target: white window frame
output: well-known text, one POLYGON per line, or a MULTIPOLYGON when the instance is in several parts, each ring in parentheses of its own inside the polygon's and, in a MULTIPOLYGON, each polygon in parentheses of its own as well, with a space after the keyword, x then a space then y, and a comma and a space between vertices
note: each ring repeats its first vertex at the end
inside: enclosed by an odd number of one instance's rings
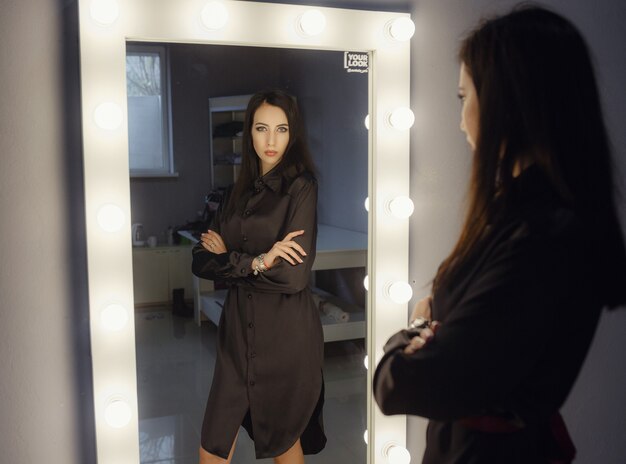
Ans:
MULTIPOLYGON (((161 71, 160 73, 161 79, 161 104, 162 126, 162 144, 163 150, 161 154, 163 168, 134 169, 130 168, 129 170, 131 178, 162 177, 178 177, 178 173, 174 170, 174 162, 172 136, 172 131, 170 73, 170 61, 169 46, 154 44, 140 44, 128 43, 126 47, 126 55, 132 54, 155 53, 159 55, 161 71)), ((129 158, 131 155, 129 145, 129 158)))

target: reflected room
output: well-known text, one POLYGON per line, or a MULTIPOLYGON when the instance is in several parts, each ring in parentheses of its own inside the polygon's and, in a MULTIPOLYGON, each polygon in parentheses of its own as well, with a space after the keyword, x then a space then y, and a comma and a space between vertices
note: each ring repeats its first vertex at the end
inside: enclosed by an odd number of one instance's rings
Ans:
MULTIPOLYGON (((368 132, 365 122, 368 111, 368 53, 217 45, 147 43, 128 42, 126 52, 132 240, 140 451, 141 463, 196 463, 205 405, 212 379, 215 357, 217 329, 226 290, 223 285, 194 277, 191 272, 191 249, 203 231, 207 230, 226 187, 235 181, 241 162, 241 138, 245 109, 250 95, 265 88, 280 88, 295 96, 303 114, 309 143, 319 175, 317 255, 310 283, 324 329, 325 430, 329 441, 321 454, 306 456, 306 463, 366 462, 366 444, 363 438, 367 426, 365 353, 366 319, 367 212, 363 204, 368 196, 368 132)), ((255 462, 253 444, 245 432, 240 434, 232 463, 255 462)))

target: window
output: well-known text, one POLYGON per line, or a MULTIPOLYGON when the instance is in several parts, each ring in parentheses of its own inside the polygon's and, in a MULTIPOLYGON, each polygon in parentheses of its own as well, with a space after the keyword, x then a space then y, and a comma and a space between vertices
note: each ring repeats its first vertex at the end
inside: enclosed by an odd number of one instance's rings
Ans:
POLYGON ((173 159, 171 145, 171 127, 167 52, 165 46, 151 45, 128 45, 126 53, 126 72, 128 116, 129 160, 131 177, 152 177, 176 175, 173 169, 173 159))

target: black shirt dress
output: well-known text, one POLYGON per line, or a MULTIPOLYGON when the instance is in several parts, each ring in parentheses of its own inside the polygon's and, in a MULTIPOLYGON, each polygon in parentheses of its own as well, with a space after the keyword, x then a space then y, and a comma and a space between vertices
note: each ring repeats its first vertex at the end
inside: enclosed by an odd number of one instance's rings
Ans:
POLYGON ((322 420, 324 394, 322 373, 323 355, 323 334, 319 315, 309 288, 309 278, 316 251, 317 224, 316 220, 317 182, 305 173, 291 180, 272 170, 252 185, 244 209, 225 219, 219 209, 211 228, 222 236, 228 252, 217 255, 209 252, 199 243, 193 249, 193 273, 200 278, 225 280, 229 286, 218 328, 217 355, 213 381, 208 399, 201 435, 201 445, 206 451, 226 459, 239 427, 243 425, 254 442, 257 459, 278 456, 291 448, 300 437, 304 454, 318 453, 326 444, 322 420), (306 252, 302 264, 292 265, 281 259, 266 272, 254 275, 250 265, 254 257, 269 250, 288 233, 301 229, 306 232, 294 239, 306 252))
POLYGON ((425 347, 410 355, 402 353, 410 335, 403 329, 389 340, 374 377, 374 395, 384 414, 413 414, 431 419, 427 431, 427 443, 423 464, 525 464, 548 463, 546 456, 555 452, 550 422, 565 400, 575 381, 591 342, 603 305, 600 272, 592 225, 581 223, 576 213, 560 200, 538 167, 529 167, 514 182, 513 200, 502 212, 464 267, 433 295, 432 317, 442 323, 435 336, 425 347), (475 427, 483 418, 512 426, 491 430, 475 427))

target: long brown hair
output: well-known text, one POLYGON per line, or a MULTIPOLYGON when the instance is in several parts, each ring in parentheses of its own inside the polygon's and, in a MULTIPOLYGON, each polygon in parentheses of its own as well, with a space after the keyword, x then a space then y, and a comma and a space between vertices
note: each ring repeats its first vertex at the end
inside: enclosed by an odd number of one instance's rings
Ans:
MULTIPOLYGON (((506 204, 511 192, 514 166, 535 164, 541 169, 563 201, 576 211, 597 233, 597 242, 603 243, 601 262, 623 277, 626 258, 623 242, 615 211, 609 142, 602 114, 598 90, 591 60, 585 41, 573 24, 559 15, 540 7, 524 5, 505 15, 484 21, 462 41, 459 57, 473 80, 479 103, 479 128, 474 152, 467 213, 461 234, 452 252, 440 266, 434 281, 435 289, 451 278, 475 248, 496 213, 496 204, 506 204)), ((623 290, 620 296, 607 296, 611 305, 625 298, 623 290)), ((614 289, 620 282, 612 282, 609 288, 614 289)), ((607 273, 607 279, 616 279, 607 273)))
POLYGON ((273 169, 284 178, 283 187, 287 187, 294 178, 306 172, 310 177, 315 178, 317 174, 306 140, 306 132, 302 116, 294 97, 279 89, 268 89, 254 94, 249 101, 245 115, 242 142, 242 162, 240 174, 235 183, 224 212, 225 217, 230 217, 238 210, 242 209, 248 195, 252 189, 254 182, 260 175, 260 163, 254 147, 251 133, 254 120, 254 115, 259 107, 264 103, 281 108, 286 113, 289 129, 289 141, 282 159, 273 169))

